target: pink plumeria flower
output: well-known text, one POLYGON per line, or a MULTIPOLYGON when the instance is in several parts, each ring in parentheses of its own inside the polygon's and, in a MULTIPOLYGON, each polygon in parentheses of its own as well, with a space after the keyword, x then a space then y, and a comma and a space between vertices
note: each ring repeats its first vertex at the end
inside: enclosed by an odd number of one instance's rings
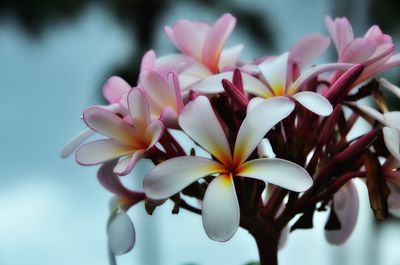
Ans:
POLYGON ((112 112, 98 107, 91 107, 84 112, 83 118, 88 127, 97 132, 110 138, 94 141, 81 146, 76 153, 76 159, 79 164, 86 165, 93 165, 100 164, 113 159, 121 158, 115 167, 114 172, 120 175, 127 175, 133 168, 138 160, 144 156, 145 152, 151 148, 157 143, 163 132, 163 124, 158 120, 151 120, 150 111, 145 95, 138 89, 132 89, 128 96, 128 103, 130 115, 126 119, 122 119, 112 112))
POLYGON ((235 66, 237 62, 243 47, 242 45, 236 46, 229 49, 223 50, 224 44, 235 26, 236 20, 231 14, 224 14, 212 25, 202 21, 179 20, 173 27, 166 26, 165 31, 168 37, 181 52, 185 54, 193 57, 207 67, 211 73, 215 73, 218 71, 230 66, 235 66))
POLYGON ((324 97, 316 92, 308 91, 298 91, 301 87, 313 78, 324 72, 338 70, 347 70, 353 65, 349 64, 326 64, 320 65, 310 68, 302 73, 296 80, 292 81, 290 77, 294 76, 289 68, 289 54, 287 52, 273 60, 268 60, 260 64, 259 68, 266 85, 262 86, 251 86, 243 87, 246 91, 259 97, 259 99, 253 99, 251 103, 254 104, 258 104, 262 98, 266 99, 278 96, 289 96, 295 99, 301 105, 317 115, 324 116, 330 115, 332 111, 332 107, 329 101, 324 97))
POLYGON ((222 127, 214 113, 208 99, 203 96, 199 96, 185 107, 179 117, 179 123, 184 132, 202 147, 215 157, 217 161, 205 157, 187 156, 172 158, 158 165, 145 176, 144 185, 145 193, 150 198, 156 200, 166 199, 201 178, 208 176, 214 176, 206 191, 203 202, 202 218, 205 231, 211 239, 219 241, 227 241, 234 235, 239 226, 240 216, 240 211, 234 185, 233 178, 238 176, 258 179, 291 190, 300 192, 308 189, 312 184, 312 180, 305 169, 292 162, 277 158, 262 158, 246 161, 256 148, 259 143, 265 135, 272 127, 290 114, 294 107, 294 103, 288 99, 282 97, 270 99, 261 104, 245 118, 239 130, 233 152, 233 155, 222 127))
MULTIPOLYGON (((121 78, 117 76, 112 76, 114 77, 109 78, 103 86, 103 95, 110 105, 104 106, 98 106, 111 111, 115 113, 118 113, 124 116, 128 114, 127 103, 127 96, 132 88, 126 81, 121 78)), ((66 158, 72 154, 79 146, 96 133, 90 128, 86 128, 80 132, 76 135, 66 144, 61 153, 61 157, 66 158)))
POLYGON ((140 75, 140 85, 146 96, 149 106, 151 116, 161 120, 167 127, 178 128, 179 126, 177 120, 179 114, 183 108, 183 104, 179 82, 176 74, 172 72, 168 74, 165 78, 157 72, 152 70, 143 70, 140 75))
POLYGON ((328 242, 335 245, 340 245, 344 243, 350 236, 354 230, 357 222, 359 209, 359 198, 357 190, 353 180, 350 180, 334 194, 333 199, 333 206, 336 214, 341 226, 339 230, 325 230, 325 236, 328 242))
POLYGON ((343 62, 361 64, 365 67, 363 72, 354 83, 354 85, 358 84, 380 73, 397 66, 400 65, 400 54, 394 55, 395 47, 390 36, 382 33, 379 27, 375 25, 371 27, 363 37, 354 39, 352 27, 347 18, 337 18, 333 21, 331 17, 327 16, 326 19, 326 26, 339 54, 339 62, 343 62))

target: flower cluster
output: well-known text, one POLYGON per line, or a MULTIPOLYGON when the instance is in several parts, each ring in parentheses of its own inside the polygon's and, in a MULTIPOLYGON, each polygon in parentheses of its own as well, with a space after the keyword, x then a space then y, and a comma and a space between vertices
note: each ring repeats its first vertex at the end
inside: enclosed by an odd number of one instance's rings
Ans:
MULTIPOLYGON (((99 182, 116 196, 108 226, 110 249, 117 255, 125 253, 134 246, 135 231, 126 211, 138 202, 145 201, 146 209, 150 214, 167 200, 174 201, 173 214, 181 208, 201 214, 205 232, 213 240, 228 241, 240 226, 252 233, 261 249, 264 241, 269 241, 268 247, 272 249, 282 242, 290 220, 298 218, 289 230, 312 227, 312 219, 315 211, 330 211, 325 229, 327 241, 339 245, 349 237, 357 222, 358 208, 358 195, 353 182, 355 178, 364 179, 368 189, 371 207, 377 219, 385 219, 389 210, 396 211, 400 206, 400 111, 390 111, 383 96, 382 88, 400 98, 400 89, 386 80, 376 77, 381 73, 400 65, 400 55, 394 53, 394 45, 390 36, 382 33, 378 26, 372 26, 363 37, 354 38, 351 25, 346 18, 326 19, 326 24, 330 37, 319 34, 312 34, 295 43, 289 51, 277 56, 267 56, 248 62, 240 60, 243 45, 226 48, 225 43, 237 22, 231 14, 224 14, 213 25, 200 21, 181 20, 171 27, 165 26, 165 34, 180 52, 159 57, 151 50, 143 56, 138 83, 133 87, 119 77, 113 76, 103 85, 103 95, 110 105, 88 107, 81 116, 88 128, 71 140, 61 154, 65 158, 74 152, 78 163, 85 166, 101 164, 98 175, 99 182), (144 178, 144 191, 133 191, 121 184, 120 177, 130 173, 140 159, 150 159, 155 166, 144 178), (332 41, 338 53, 337 63, 313 64, 316 59, 326 51, 332 41), (350 133, 359 118, 371 123, 370 129, 353 138, 350 133), (185 149, 176 136, 177 131, 183 132, 195 148, 185 149), (186 201, 187 196, 198 199, 202 207, 195 207, 186 201), (377 109, 362 103, 365 97, 376 103, 377 109), (105 138, 83 143, 96 134, 105 138)), ((265 264, 265 258, 260 250, 261 264, 265 264)))

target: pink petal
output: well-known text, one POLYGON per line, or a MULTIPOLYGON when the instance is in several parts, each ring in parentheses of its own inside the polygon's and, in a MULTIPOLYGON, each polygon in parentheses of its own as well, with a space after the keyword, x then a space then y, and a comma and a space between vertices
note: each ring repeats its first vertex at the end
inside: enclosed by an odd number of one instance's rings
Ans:
POLYGON ((178 120, 181 127, 184 131, 187 134, 202 147, 213 155, 224 164, 229 164, 231 160, 231 154, 230 147, 220 123, 215 115, 208 99, 203 96, 199 96, 182 110, 178 120))
POLYGON ((109 78, 103 86, 103 94, 109 103, 118 103, 122 97, 128 93, 132 88, 126 81, 121 78, 117 76, 112 76, 114 77, 109 78))
POLYGON ((149 126, 151 118, 150 117, 150 109, 146 97, 143 92, 139 89, 134 89, 129 93, 128 98, 128 103, 131 120, 134 127, 142 133, 143 133, 145 129, 149 126))
POLYGON ((293 63, 295 63, 301 66, 308 65, 310 64, 323 53, 324 53, 330 44, 330 38, 326 36, 319 34, 312 34, 304 37, 296 43, 292 47, 289 52, 289 60, 293 63))
POLYGON ((144 189, 147 196, 152 199, 156 200, 160 200, 168 198, 177 193, 192 183, 199 179, 221 171, 223 169, 221 164, 213 160, 207 158, 191 156, 183 156, 181 157, 176 157, 165 161, 153 168, 146 176, 144 180, 144 189))
POLYGON ((97 177, 101 185, 109 191, 113 193, 119 197, 132 198, 139 200, 144 199, 144 194, 132 191, 126 188, 120 181, 120 177, 116 175, 113 171, 117 163, 117 160, 112 160, 106 162, 102 164, 97 173, 97 177))
POLYGON ((81 146, 76 152, 76 159, 79 164, 86 165, 93 165, 98 164, 120 157, 134 153, 136 150, 130 146, 125 145, 115 140, 109 139, 99 140, 91 142, 81 146))
POLYGON ((220 56, 223 47, 225 42, 234 28, 236 21, 235 17, 230 14, 225 14, 215 22, 210 29, 207 34, 204 43, 202 54, 203 62, 211 71, 215 73, 219 69, 217 69, 220 56))
POLYGON ((129 174, 140 159, 144 156, 144 152, 141 150, 139 150, 135 152, 130 156, 126 157, 120 160, 114 168, 114 173, 115 173, 120 176, 124 176, 129 174))
POLYGON ((375 50, 375 46, 366 38, 357 38, 348 43, 346 46, 343 50, 342 54, 340 55, 339 62, 348 63, 353 63, 357 64, 359 63, 363 63, 368 60, 367 59, 371 57, 375 50))
POLYGON ((357 191, 353 181, 349 180, 333 197, 335 211, 339 220, 341 224, 341 229, 337 230, 325 231, 325 235, 328 242, 332 244, 339 245, 344 243, 350 236, 354 229, 357 222, 358 217, 359 205, 359 199, 357 191))
POLYGON ((112 217, 107 227, 108 241, 109 246, 114 255, 121 255, 126 253, 130 251, 133 247, 135 243, 135 230, 133 224, 131 220, 124 210, 120 210, 116 215, 112 217))
POLYGON ((344 47, 352 40, 354 39, 352 28, 352 27, 347 19, 348 18, 336 18, 334 22, 329 16, 327 16, 325 20, 327 28, 334 42, 336 47, 339 54, 340 55, 343 51, 344 47))
POLYGON ((115 114, 107 110, 97 107, 91 107, 86 110, 83 115, 83 118, 88 127, 101 134, 117 140, 126 144, 129 145, 132 143, 132 138, 135 134, 133 127, 128 124, 115 114))
POLYGON ((151 148, 158 142, 162 135, 164 130, 164 127, 162 122, 158 120, 153 120, 155 121, 152 121, 149 127, 147 127, 145 135, 146 139, 146 143, 148 143, 147 149, 149 149, 151 148))
POLYGON ((173 108, 176 112, 178 110, 175 87, 170 87, 166 81, 161 75, 154 71, 143 71, 140 76, 140 81, 146 94, 152 99, 152 101, 162 108, 169 107, 173 108))
POLYGON ((146 52, 142 58, 140 69, 140 73, 141 72, 144 70, 148 70, 153 69, 156 61, 156 55, 154 51, 155 50, 150 50, 146 52))
POLYGON ((308 189, 312 186, 313 182, 312 178, 304 168, 292 162, 283 159, 275 158, 262 158, 258 159, 251 160, 241 165, 238 171, 237 175, 244 177, 248 177, 261 180, 267 183, 270 183, 284 188, 289 190, 298 192, 302 192, 308 189))
POLYGON ((61 158, 66 158, 72 154, 82 143, 90 137, 94 135, 95 133, 96 132, 89 128, 87 128, 85 129, 76 135, 66 144, 61 153, 61 158))
POLYGON ((209 25, 205 23, 198 21, 194 21, 182 20, 177 22, 173 28, 174 38, 176 44, 179 49, 185 54, 190 55, 196 58, 197 60, 202 61, 202 57, 203 47, 205 41, 206 35, 209 30, 209 25))
POLYGON ((217 177, 209 184, 204 197, 203 202, 202 219, 204 228, 210 239, 222 242, 227 241, 235 234, 239 226, 240 218, 240 210, 232 177, 226 175, 222 175, 217 177))
POLYGON ((304 91, 294 94, 293 96, 296 100, 298 102, 303 106, 312 112, 318 115, 323 116, 328 116, 332 113, 333 109, 332 105, 330 103, 326 98, 322 96, 317 93, 308 91, 304 91))
POLYGON ((288 116, 294 109, 295 105, 292 101, 285 97, 273 97, 262 102, 254 108, 254 110, 248 113, 239 130, 236 140, 234 152, 234 161, 236 165, 238 165, 245 161, 252 153, 268 131, 279 122, 288 116))
POLYGON ((223 71, 225 67, 226 68, 232 67, 236 67, 239 61, 240 56, 244 48, 244 45, 240 44, 242 45, 237 45, 233 47, 227 48, 222 50, 218 65, 218 70, 223 71))

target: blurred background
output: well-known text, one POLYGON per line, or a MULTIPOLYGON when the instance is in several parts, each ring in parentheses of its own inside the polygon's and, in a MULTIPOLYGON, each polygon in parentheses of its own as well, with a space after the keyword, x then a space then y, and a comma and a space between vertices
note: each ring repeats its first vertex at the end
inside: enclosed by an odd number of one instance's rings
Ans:
MULTIPOLYGON (((120 75, 134 86, 142 53, 152 48, 160 55, 175 51, 163 32, 163 24, 171 25, 183 18, 213 21, 225 12, 231 12, 239 20, 227 46, 244 42, 246 46, 242 59, 246 61, 265 54, 278 54, 287 50, 296 40, 309 33, 327 33, 324 24, 325 15, 348 17, 353 25, 356 37, 362 35, 373 24, 377 24, 399 44, 400 28, 399 1, 347 0, 326 1, 314 0, 225 1, 193 0, 180 1, 166 0, 110 0, 100 1, 0 0, 0 113, 2 117, 0 137, 0 265, 23 265, 28 264, 53 265, 108 264, 105 227, 108 215, 108 205, 111 195, 98 184, 96 177, 96 167, 79 167, 72 158, 61 160, 59 154, 65 143, 84 126, 79 118, 86 106, 103 103, 101 86, 110 75, 120 75)), ((158 208, 152 218, 145 213, 142 203, 128 211, 136 226, 137 241, 133 252, 117 258, 118 264, 163 265, 215 265, 224 264, 241 265, 259 259, 255 243, 246 231, 240 230, 228 243, 220 243, 209 240, 203 230, 200 217, 183 211, 178 216, 170 214, 171 204, 158 208)), ((369 209, 367 193, 364 185, 358 185, 360 190, 361 212, 355 232, 345 245, 338 247, 330 246, 325 242, 323 232, 326 216, 322 214, 316 216, 314 230, 297 230, 291 234, 287 243, 280 253, 280 264, 337 264, 400 265, 400 222, 393 217, 383 224, 375 223, 369 209)), ((334 60, 336 55, 332 46, 325 58, 334 60)), ((400 81, 398 71, 392 74, 391 81, 400 81)), ((145 162, 141 164, 144 170, 150 166, 145 162)))

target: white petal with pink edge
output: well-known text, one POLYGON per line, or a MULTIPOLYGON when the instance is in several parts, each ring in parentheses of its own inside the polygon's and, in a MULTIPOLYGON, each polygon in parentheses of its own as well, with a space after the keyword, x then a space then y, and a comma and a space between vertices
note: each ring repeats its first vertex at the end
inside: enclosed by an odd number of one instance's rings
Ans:
POLYGON ((120 77, 116 76, 112 76, 114 77, 109 78, 103 86, 103 94, 107 101, 111 103, 118 103, 123 95, 127 94, 132 88, 127 82, 120 77))
POLYGON ((340 222, 341 226, 340 230, 325 231, 325 235, 328 242, 332 244, 338 245, 342 244, 349 238, 355 227, 358 218, 359 204, 359 199, 357 191, 355 186, 352 180, 350 180, 335 194, 333 200, 334 204, 333 205, 338 218, 340 222))
POLYGON ((183 156, 181 157, 176 157, 165 161, 155 167, 147 174, 144 180, 144 189, 147 196, 152 199, 159 200, 168 198, 186 187, 197 180, 206 176, 223 171, 223 168, 221 164, 213 160, 207 158, 190 156, 183 156))
POLYGON ((178 120, 181 127, 186 134, 187 134, 202 147, 212 154, 220 161, 226 164, 231 160, 231 153, 228 141, 222 128, 214 112, 208 99, 204 96, 199 96, 182 110, 178 120))
POLYGON ((164 127, 161 121, 157 120, 153 120, 155 121, 152 121, 149 127, 147 128, 146 133, 146 141, 148 145, 146 149, 149 149, 155 145, 161 137, 163 133, 164 127))
POLYGON ((202 214, 203 226, 208 236, 213 240, 224 242, 230 239, 236 232, 239 226, 240 220, 240 211, 235 189, 233 181, 231 177, 226 175, 218 176, 209 184, 204 197, 202 214))
POLYGON ((286 97, 273 97, 258 104, 253 110, 248 113, 241 126, 238 133, 235 145, 234 154, 234 161, 237 165, 245 161, 255 149, 268 131, 279 122, 288 116, 293 110, 296 104, 286 97))
POLYGON ((302 167, 292 162, 283 159, 275 158, 263 158, 259 159, 251 160, 241 165, 236 174, 243 177, 248 177, 261 180, 267 183, 273 184, 289 190, 298 192, 302 192, 306 190, 312 186, 313 181, 307 171, 302 167))
POLYGON ((112 217, 108 225, 107 230, 109 247, 114 255, 121 255, 126 253, 130 251, 133 247, 135 243, 135 230, 132 222, 130 218, 124 210, 120 210, 116 215, 112 217))
POLYGON ((81 146, 76 152, 75 156, 78 163, 84 165, 93 165, 102 163, 112 159, 120 157, 131 154, 136 151, 132 146, 128 146, 121 143, 115 140, 111 139, 106 139, 104 140, 99 140, 88 143, 81 146))
POLYGON ((400 138, 399 131, 393 128, 389 127, 384 127, 383 130, 383 136, 385 144, 385 145, 391 154, 398 160, 400 160, 400 138))
POLYGON ((121 142, 125 143, 129 145, 132 141, 131 142, 132 135, 135 135, 135 132, 132 126, 127 123, 122 119, 112 112, 98 107, 91 107, 86 110, 83 114, 83 118, 88 127, 101 134, 117 140, 121 142))
POLYGON ((296 100, 298 102, 304 107, 316 114, 322 116, 328 116, 332 113, 333 109, 332 105, 330 103, 326 98, 319 94, 314 92, 309 91, 305 91, 303 92, 299 92, 293 95, 293 96, 296 100))

